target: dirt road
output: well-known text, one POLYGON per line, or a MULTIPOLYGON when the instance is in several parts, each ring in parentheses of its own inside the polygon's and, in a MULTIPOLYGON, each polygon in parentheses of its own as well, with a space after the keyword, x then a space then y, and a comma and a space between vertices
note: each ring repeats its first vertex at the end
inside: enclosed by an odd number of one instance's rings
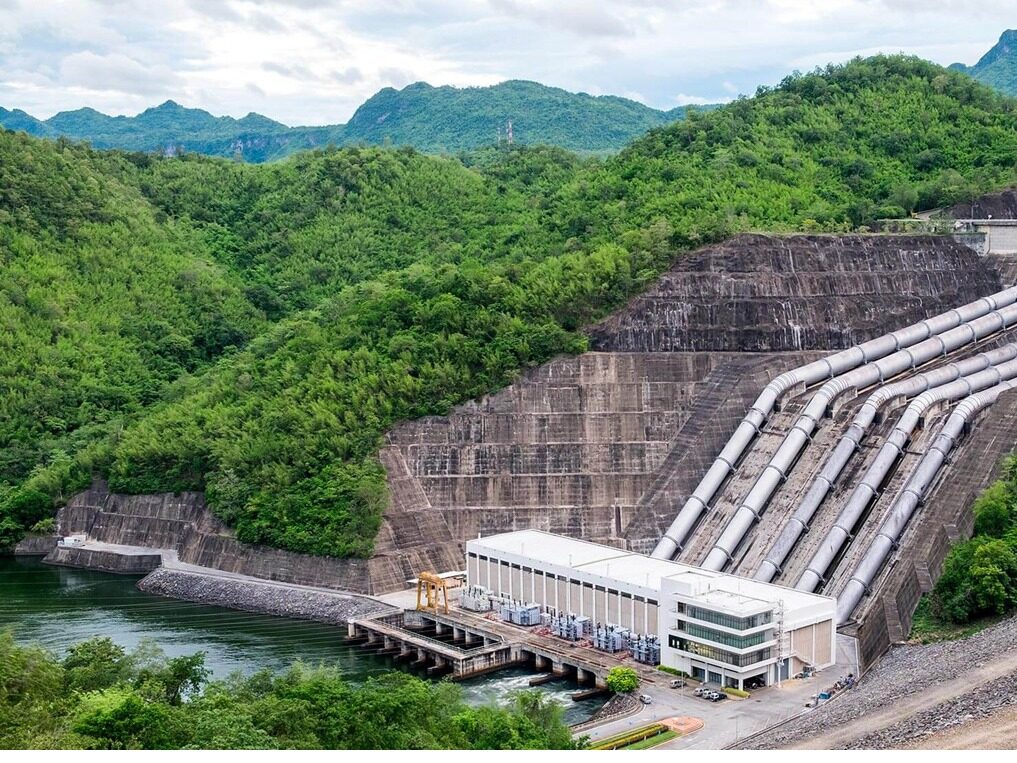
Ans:
POLYGON ((951 699, 971 691, 980 686, 1017 670, 1017 651, 1009 651, 972 669, 962 678, 941 683, 928 688, 923 691, 891 700, 883 710, 865 714, 849 722, 829 729, 824 732, 789 746, 789 749, 832 749, 843 748, 858 739, 890 726, 951 699))

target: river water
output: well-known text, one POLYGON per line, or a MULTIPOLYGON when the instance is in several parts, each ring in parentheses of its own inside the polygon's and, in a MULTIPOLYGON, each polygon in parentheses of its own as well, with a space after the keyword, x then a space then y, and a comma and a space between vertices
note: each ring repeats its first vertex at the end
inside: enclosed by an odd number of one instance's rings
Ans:
MULTIPOLYGON (((43 565, 38 558, 0 556, 0 629, 13 628, 17 641, 35 642, 59 654, 75 643, 97 636, 108 636, 129 651, 145 639, 157 643, 169 657, 206 652, 206 665, 216 679, 237 671, 249 674, 263 668, 281 670, 299 660, 309 664, 337 665, 352 682, 396 669, 390 659, 376 657, 344 642, 345 629, 306 621, 246 613, 169 599, 141 592, 135 587, 138 577, 43 565)), ((503 702, 513 690, 526 687, 530 674, 516 668, 461 682, 466 700, 473 704, 503 702)), ((577 689, 562 680, 538 688, 565 704, 568 723, 584 720, 601 704, 601 700, 571 701, 569 694, 577 689)))

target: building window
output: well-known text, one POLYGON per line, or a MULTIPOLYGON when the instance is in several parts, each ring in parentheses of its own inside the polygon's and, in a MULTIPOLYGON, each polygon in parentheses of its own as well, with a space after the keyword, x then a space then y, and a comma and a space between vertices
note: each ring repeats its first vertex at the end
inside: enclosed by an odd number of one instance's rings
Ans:
POLYGON ((658 604, 657 600, 647 599, 647 604, 651 606, 657 606, 658 604))
POLYGON ((763 643, 772 637, 766 630, 743 636, 737 636, 695 624, 678 620, 675 628, 692 636, 739 649, 743 649, 763 643))
POLYGON ((773 649, 768 648, 744 655, 735 654, 718 648, 673 635, 669 635, 669 647, 697 656, 737 667, 746 667, 770 659, 773 649))
POLYGON ((469 552, 468 554, 469 558, 477 559, 477 554, 474 552, 469 552))
POLYGON ((691 618, 716 624, 736 630, 745 630, 772 622, 772 611, 744 618, 740 618, 689 604, 685 607, 687 615, 691 618))
POLYGON ((624 599, 631 599, 633 598, 631 594, 626 592, 622 592, 620 596, 624 599))

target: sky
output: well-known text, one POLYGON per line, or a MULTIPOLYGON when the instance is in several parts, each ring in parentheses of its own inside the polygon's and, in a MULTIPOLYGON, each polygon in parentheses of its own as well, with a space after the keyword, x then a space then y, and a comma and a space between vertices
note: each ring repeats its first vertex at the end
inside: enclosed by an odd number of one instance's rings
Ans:
POLYGON ((265 0, 0 0, 0 106, 46 118, 57 112, 88 106, 110 114, 134 114, 170 99, 220 115, 242 116, 253 111, 294 126, 345 123, 360 104, 378 90, 424 80, 434 85, 483 86, 510 79, 529 79, 573 91, 624 96, 664 110, 681 104, 725 101, 777 82, 788 73, 876 52, 907 52, 941 63, 974 63, 1007 28, 1017 27, 1017 3, 1007 0, 679 0, 265 0))

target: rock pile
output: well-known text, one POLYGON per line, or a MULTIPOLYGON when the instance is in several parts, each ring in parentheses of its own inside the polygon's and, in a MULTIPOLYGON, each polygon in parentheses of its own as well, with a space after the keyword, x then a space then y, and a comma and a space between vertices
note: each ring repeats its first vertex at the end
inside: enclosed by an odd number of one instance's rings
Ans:
POLYGON ((922 738, 990 715, 1001 708, 1017 704, 1017 694, 1013 692, 1017 671, 974 689, 970 692, 929 709, 880 731, 862 737, 847 745, 847 749, 894 749, 912 742, 922 748, 922 738))
MULTIPOLYGON (((965 639, 926 645, 906 645, 896 647, 851 690, 831 702, 764 735, 746 746, 757 749, 778 749, 819 734, 832 728, 884 709, 904 697, 927 690, 945 682, 954 680, 970 671, 1017 648, 1017 617, 1006 620, 965 639)), ((948 702, 912 717, 898 725, 908 724, 910 739, 919 733, 930 733, 938 729, 936 723, 948 723, 947 715, 952 712, 968 714, 985 709, 984 714, 1001 706, 988 687, 983 687, 951 702, 957 702, 957 711, 950 711, 948 702), (924 728, 921 723, 934 724, 926 731, 917 731, 924 728)), ((886 738, 897 738, 894 726, 884 730, 890 735, 886 738)), ((880 732, 872 734, 869 744, 874 744, 880 732)), ((865 747, 864 739, 856 742, 865 747)), ((1008 685, 1014 685, 1012 676, 1008 685)))
POLYGON ((298 587, 256 582, 238 578, 211 576, 164 568, 156 570, 139 582, 138 588, 145 592, 194 602, 257 613, 311 620, 336 625, 345 624, 349 619, 384 610, 387 606, 369 598, 315 591, 298 587))

